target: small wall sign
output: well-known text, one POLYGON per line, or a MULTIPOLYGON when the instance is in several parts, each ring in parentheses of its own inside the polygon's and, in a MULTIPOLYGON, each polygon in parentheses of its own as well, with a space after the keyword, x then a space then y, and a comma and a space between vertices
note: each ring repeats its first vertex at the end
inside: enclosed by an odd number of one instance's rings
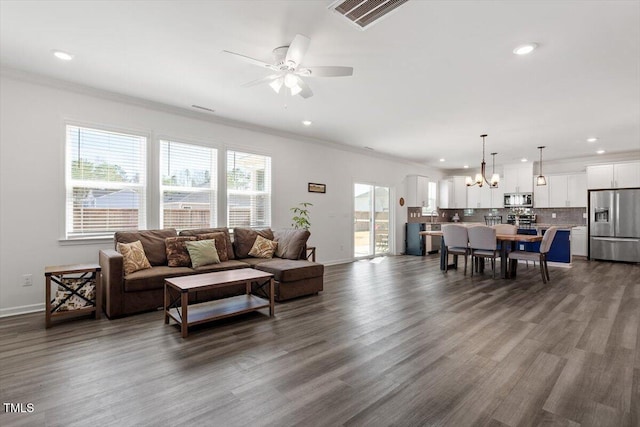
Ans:
POLYGON ((308 183, 308 192, 317 193, 326 193, 326 184, 312 183, 308 183))

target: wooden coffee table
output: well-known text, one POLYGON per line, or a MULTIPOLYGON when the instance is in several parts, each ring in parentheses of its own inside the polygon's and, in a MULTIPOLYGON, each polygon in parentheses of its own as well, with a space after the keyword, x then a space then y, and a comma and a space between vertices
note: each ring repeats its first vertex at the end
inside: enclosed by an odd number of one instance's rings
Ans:
POLYGON ((194 325, 262 309, 268 307, 270 317, 274 316, 274 283, 273 274, 248 268, 192 275, 166 279, 164 286, 164 322, 168 325, 171 317, 181 325, 182 338, 186 338, 188 334, 188 327, 194 325), (189 294, 195 292, 209 290, 243 283, 246 285, 246 294, 200 303, 189 305, 189 294), (251 286, 255 281, 263 286, 269 285, 269 300, 251 294, 251 286))

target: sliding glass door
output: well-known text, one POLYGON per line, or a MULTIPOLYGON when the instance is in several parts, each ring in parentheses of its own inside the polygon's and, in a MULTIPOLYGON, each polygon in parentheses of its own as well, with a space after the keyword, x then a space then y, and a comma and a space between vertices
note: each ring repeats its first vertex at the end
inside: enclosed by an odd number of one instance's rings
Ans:
POLYGON ((390 192, 388 187, 375 186, 367 184, 354 183, 354 257, 364 257, 380 255, 389 253, 390 231, 390 192))

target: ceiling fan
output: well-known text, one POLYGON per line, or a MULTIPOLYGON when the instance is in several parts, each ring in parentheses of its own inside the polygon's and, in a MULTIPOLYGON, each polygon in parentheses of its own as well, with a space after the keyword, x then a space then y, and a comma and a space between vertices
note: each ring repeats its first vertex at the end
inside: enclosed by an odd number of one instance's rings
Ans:
POLYGON ((301 77, 336 77, 351 76, 353 72, 353 67, 335 66, 318 66, 310 67, 300 66, 310 43, 310 39, 303 35, 297 34, 289 46, 283 46, 273 49, 274 65, 241 54, 225 50, 223 52, 249 63, 274 71, 275 73, 260 79, 241 85, 245 88, 267 82, 275 92, 279 93, 282 88, 289 89, 292 96, 299 95, 304 98, 310 98, 313 94, 310 88, 301 77))

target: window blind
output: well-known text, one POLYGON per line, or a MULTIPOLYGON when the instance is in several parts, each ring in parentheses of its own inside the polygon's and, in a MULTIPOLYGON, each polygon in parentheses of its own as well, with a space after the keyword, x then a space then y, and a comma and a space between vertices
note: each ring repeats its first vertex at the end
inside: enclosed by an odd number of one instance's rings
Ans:
POLYGON ((160 140, 160 149, 161 207, 161 222, 164 229, 169 227, 178 229, 199 228, 205 228, 217 225, 217 149, 165 140, 160 140))
POLYGON ((145 200, 146 188, 146 138, 142 136, 68 125, 66 129, 66 231, 66 238, 101 237, 112 236, 115 231, 145 228, 146 224, 145 200))
POLYGON ((271 227, 271 157, 261 155, 228 150, 227 155, 227 217, 228 227, 271 227))

